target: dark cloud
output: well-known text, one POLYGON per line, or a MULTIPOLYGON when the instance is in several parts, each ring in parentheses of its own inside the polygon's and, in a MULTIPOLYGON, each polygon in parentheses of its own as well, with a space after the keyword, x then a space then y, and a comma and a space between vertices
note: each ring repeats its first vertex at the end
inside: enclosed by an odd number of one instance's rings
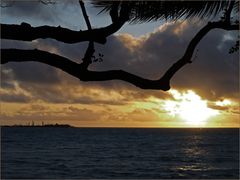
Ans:
POLYGON ((0 93, 1 95, 1 100, 2 102, 17 103, 27 103, 31 101, 31 97, 27 96, 23 94, 6 94, 0 93))
POLYGON ((56 41, 57 40, 49 39, 37 39, 34 44, 34 48, 45 51, 50 51, 53 53, 64 56, 65 57, 77 62, 81 62, 83 57, 84 57, 85 51, 86 50, 88 46, 88 42, 84 42, 72 44, 68 44, 56 41))
POLYGON ((12 69, 10 69, 4 66, 2 66, 1 69, 0 73, 1 72, 0 76, 1 78, 0 84, 1 82, 1 88, 8 89, 15 89, 15 85, 13 81, 14 78, 13 75, 12 69))
MULTIPOLYGON (((122 43, 114 37, 110 37, 106 46, 102 46, 101 53, 106 54, 103 64, 97 64, 93 65, 94 69, 102 70, 111 69, 122 69, 146 77, 154 79, 158 78, 176 61, 183 55, 186 48, 190 41, 204 24, 200 23, 191 24, 187 22, 183 23, 177 23, 165 25, 159 30, 150 34, 131 50, 130 45, 134 39, 129 39, 129 42, 122 43)), ((231 55, 228 53, 229 49, 235 42, 237 34, 233 32, 228 32, 221 30, 214 30, 204 37, 197 47, 198 53, 195 52, 196 58, 193 63, 186 66, 176 74, 172 81, 172 87, 184 89, 193 89, 202 96, 209 99, 216 99, 222 97, 228 97, 237 98, 239 90, 238 87, 239 82, 238 75, 239 68, 238 53, 231 55), (226 36, 233 38, 225 38, 226 36)))
POLYGON ((133 71, 134 71, 132 65, 131 67, 131 63, 134 59, 134 57, 133 55, 128 48, 126 48, 122 42, 115 36, 111 36, 110 38, 109 36, 107 43, 104 45, 99 45, 97 44, 95 50, 96 48, 96 54, 101 53, 104 55, 103 60, 103 62, 99 63, 93 63, 90 67, 90 69, 95 70, 103 71, 105 70, 118 69, 122 69, 128 71, 132 70, 133 71))
POLYGON ((11 40, 1 39, 1 48, 4 49, 10 48, 23 49, 34 49, 34 43, 25 41, 11 40))
MULTIPOLYGON (((57 70, 54 68, 47 65, 42 64, 34 62, 27 62, 23 63, 11 63, 4 65, 1 71, 5 69, 5 68, 10 69, 11 69, 13 75, 13 79, 20 82, 29 83, 48 84, 54 84, 59 83, 60 80, 57 74, 57 70)), ((5 78, 2 78, 3 83, 10 83, 5 81, 10 78, 7 78, 5 75, 5 78)))
MULTIPOLYGON (((3 84, 9 84, 11 80, 14 80, 22 82, 38 83, 42 84, 43 83, 49 84, 53 83, 59 83, 58 72, 58 70, 50 66, 44 64, 33 62, 31 62, 17 63, 12 62, 2 66, 1 71, 1 79, 3 84)), ((38 48, 38 41, 30 42, 25 42, 9 40, 2 40, 1 45, 3 49, 13 48, 20 49, 31 49, 38 48)))
POLYGON ((24 19, 29 18, 29 17, 38 19, 43 20, 48 22, 54 20, 52 19, 56 18, 56 14, 53 14, 56 12, 53 6, 55 5, 50 4, 46 5, 37 0, 32 0, 34 1, 11 1, 9 2, 5 1, 8 6, 4 8, 1 9, 4 16, 5 15, 16 17, 21 17, 24 19))
POLYGON ((221 49, 218 48, 221 43, 222 39, 225 32, 217 30, 209 33, 201 42, 198 47, 198 52, 197 57, 194 62, 186 67, 178 73, 179 75, 174 78, 173 83, 176 87, 185 88, 189 88, 194 89, 203 96, 213 100, 222 97, 228 97, 237 98, 239 82, 238 75, 239 67, 238 54, 228 54, 229 49, 234 42, 234 40, 224 42, 221 49))
MULTIPOLYGON (((164 31, 164 29, 151 34, 150 36, 131 52, 124 44, 114 37, 110 37, 106 46, 104 46, 99 48, 105 55, 103 64, 93 64, 90 68, 99 70, 118 69, 122 69, 146 77, 154 79, 158 78, 177 60, 182 56, 191 38, 196 34, 200 27, 200 25, 192 26, 188 24, 183 25, 178 23, 172 25, 168 25, 164 31), (182 31, 175 32, 181 25, 182 31)), ((178 88, 192 89, 196 90, 207 98, 217 98, 220 96, 232 96, 236 97, 238 82, 237 73, 238 75, 238 66, 237 55, 228 55, 229 44, 234 44, 234 40, 225 41, 223 47, 220 49, 217 48, 222 42, 224 31, 215 31, 205 37, 198 47, 199 51, 198 50, 197 58, 192 64, 185 67, 180 71, 176 75, 173 79, 173 87, 178 88), (209 96, 214 93, 213 97, 209 96)))
MULTIPOLYGON (((62 27, 66 27, 75 30, 86 29, 86 27, 79 4, 78 0, 69 0, 65 1, 53 0, 49 0, 49 1, 54 3, 43 3, 44 2, 48 2, 48 0, 41 0, 43 1, 38 0, 24 1, 14 1, 2 0, 1 3, 5 7, 1 9, 1 13, 2 19, 1 19, 4 23, 8 23, 20 24, 24 22, 30 23, 32 26, 36 26, 47 25, 56 26, 61 25, 62 27)), ((103 17, 98 16, 96 9, 92 7, 87 0, 85 4, 86 5, 89 16, 94 17, 98 20, 104 22, 103 17)), ((91 20, 93 27, 97 21, 91 20)))
MULTIPOLYGON (((5 82, 1 81, 1 88, 6 89, 14 89, 15 87, 16 86, 12 83, 14 82, 5 82)), ((3 79, 4 79, 4 78, 3 77, 3 79)))

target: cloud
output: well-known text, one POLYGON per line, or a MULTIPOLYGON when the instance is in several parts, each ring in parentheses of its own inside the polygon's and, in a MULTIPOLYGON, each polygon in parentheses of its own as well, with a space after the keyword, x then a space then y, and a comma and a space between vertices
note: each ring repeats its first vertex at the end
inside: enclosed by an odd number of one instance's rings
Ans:
POLYGON ((1 86, 0 91, 1 101, 4 102, 21 103, 26 103, 31 101, 32 100, 31 93, 30 93, 23 89, 19 86, 18 82, 14 81, 10 81, 8 82, 4 80, 5 81, 1 81, 1 86))
MULTIPOLYGON (((23 22, 29 22, 32 26, 49 25, 56 26, 60 25, 65 27, 69 27, 73 29, 79 29, 79 25, 83 26, 84 22, 82 22, 81 11, 79 6, 78 1, 74 0, 62 1, 51 1, 54 3, 43 3, 39 0, 25 1, 11 1, 3 0, 7 6, 5 8, 1 8, 2 21, 8 23, 15 23, 20 24, 23 22), (79 19, 79 23, 74 25, 75 19, 79 19), (68 15, 71 13, 71 16, 68 15)), ((42 0, 46 2, 48 1, 42 0)))
POLYGON ((7 102, 22 103, 26 103, 31 101, 31 98, 23 94, 4 94, 0 93, 1 97, 1 101, 3 102, 7 102))
POLYGON ((49 105, 43 104, 38 104, 34 103, 36 104, 29 104, 22 107, 19 107, 17 111, 13 113, 9 113, 3 112, 0 116, 2 120, 6 122, 11 120, 24 121, 26 122, 31 121, 40 121, 38 122, 45 121, 61 121, 65 120, 70 121, 77 121, 78 123, 84 121, 98 121, 101 115, 99 112, 92 111, 91 109, 84 108, 80 108, 72 106, 55 107, 48 104, 49 105))
MULTIPOLYGON (((58 71, 54 68, 40 63, 32 62, 26 62, 24 63, 11 63, 4 65, 2 71, 3 71, 6 69, 11 69, 12 75, 11 74, 12 78, 13 79, 20 82, 29 83, 48 84, 55 84, 60 82, 59 76, 57 75, 58 71)), ((6 82, 6 75, 4 79, 3 80, 5 84, 6 82)))
POLYGON ((64 109, 65 115, 66 117, 64 118, 68 120, 83 121, 95 121, 99 120, 100 116, 101 116, 100 112, 96 112, 92 110, 85 108, 79 108, 72 106, 70 106, 64 109))
POLYGON ((13 1, 9 2, 5 1, 7 5, 7 7, 3 8, 2 9, 3 16, 4 15, 15 17, 30 18, 28 17, 34 18, 41 19, 48 22, 50 21, 51 22, 55 17, 56 19, 56 13, 54 17, 54 13, 58 12, 56 10, 55 12, 53 5, 49 4, 50 5, 46 5, 37 0, 33 1, 13 1))
MULTIPOLYGON (((191 24, 185 20, 185 23, 180 22, 172 23, 166 23, 152 33, 148 34, 144 37, 136 38, 130 35, 123 34, 118 36, 109 38, 108 42, 110 47, 105 46, 102 52, 107 55, 103 64, 99 64, 93 65, 95 69, 101 70, 112 69, 123 69, 141 76, 153 79, 161 77, 166 70, 183 55, 186 48, 190 41, 204 24, 199 23, 191 24)), ((186 66, 176 74, 172 81, 172 87, 179 89, 192 89, 208 99, 215 100, 222 97, 238 98, 238 75, 239 67, 238 54, 236 53, 232 55, 228 54, 228 50, 234 43, 237 34, 233 32, 228 32, 221 30, 214 30, 205 37, 203 39, 199 44, 193 58, 193 63, 186 66), (218 48, 220 44, 222 48, 218 48)))
MULTIPOLYGON (((60 26, 65 27, 75 30, 83 29, 87 29, 79 4, 78 0, 68 0, 66 1, 50 0, 55 3, 43 3, 39 0, 23 1, 14 0, 14 1, 3 0, 3 4, 8 5, 4 8, 1 8, 1 19, 2 23, 7 23, 20 24, 24 22, 30 23, 33 26, 41 26, 45 25, 56 26, 62 25, 60 26)), ((91 6, 90 1, 85 1, 85 5, 89 17, 95 17, 89 20, 91 20, 92 27, 103 26, 107 25, 111 22, 110 17, 104 15, 98 16, 99 10, 91 6)), ((47 2, 48 0, 42 0, 43 2, 47 2)))
MULTIPOLYGON (((238 89, 238 66, 239 68, 238 54, 230 55, 228 54, 228 50, 234 42, 234 40, 230 38, 222 44, 222 41, 223 35, 227 34, 236 38, 236 34, 218 30, 215 30, 206 36, 199 44, 197 57, 192 64, 186 66, 176 74, 171 83, 174 88, 193 89, 198 92, 203 96, 210 99, 216 99, 222 97, 237 97, 238 89), (221 49, 217 48, 219 44, 223 45, 221 49)), ((176 28, 182 24, 180 23, 176 23, 167 25, 149 36, 142 45, 135 50, 136 54, 135 58, 138 58, 132 66, 139 68, 139 72, 142 71, 142 75, 153 78, 159 77, 177 60, 182 56, 190 40, 199 29, 199 27, 193 27, 189 24, 185 25, 180 36, 174 33, 176 28)))
MULTIPOLYGON (((136 38, 128 34, 122 34, 117 36, 117 40, 114 36, 108 39, 109 47, 103 46, 101 52, 106 55, 103 64, 93 64, 94 69, 100 70, 115 69, 122 69, 147 78, 156 79, 162 76, 167 69, 182 56, 189 42, 204 24, 199 23, 191 24, 186 21, 185 22, 167 23, 163 25, 154 32, 138 38, 136 38)), ((236 98, 238 93, 238 54, 229 55, 228 52, 229 48, 235 43, 234 40, 237 36, 236 33, 217 30, 209 33, 200 43, 193 57, 194 61, 193 63, 186 66, 176 74, 176 75, 172 80, 172 87, 184 89, 192 89, 196 91, 201 95, 209 99, 215 99, 222 97, 231 97, 236 98), (234 38, 224 38, 229 36, 234 38), (218 48, 221 43, 221 49, 218 48)))
POLYGON ((231 55, 228 54, 228 51, 231 46, 230 44, 234 44, 233 40, 224 43, 222 50, 217 48, 221 42, 222 36, 226 33, 223 31, 218 31, 216 30, 210 33, 199 43, 197 57, 192 64, 186 66, 183 70, 178 73, 180 75, 175 77, 173 83, 177 88, 189 88, 193 89, 197 91, 202 95, 210 99, 216 99, 222 97, 232 97, 236 98, 238 91, 238 70, 239 64, 237 54, 231 55))
POLYGON ((228 110, 230 107, 223 106, 219 106, 210 104, 208 104, 208 107, 212 109, 224 111, 228 110))

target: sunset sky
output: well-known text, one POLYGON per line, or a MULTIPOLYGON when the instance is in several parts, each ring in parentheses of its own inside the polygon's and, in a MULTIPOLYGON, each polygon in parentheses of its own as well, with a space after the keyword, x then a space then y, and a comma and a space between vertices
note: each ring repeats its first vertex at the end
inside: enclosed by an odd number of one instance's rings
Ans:
MULTIPOLYGON (((212 30, 200 43, 195 52, 193 63, 186 66, 177 73, 172 80, 171 84, 172 90, 165 92, 158 90, 142 90, 126 82, 119 81, 97 82, 82 82, 66 73, 53 67, 35 62, 13 63, 4 64, 1 68, 1 87, 0 91, 1 99, 1 125, 26 124, 33 121, 37 124, 46 123, 59 123, 82 127, 240 127, 239 116, 239 53, 229 54, 229 50, 235 43, 238 33, 221 30, 212 30)), ((96 54, 100 53, 104 54, 103 62, 97 62, 90 65, 91 70, 104 70, 121 69, 151 79, 157 79, 176 61, 182 56, 189 42, 198 31, 205 23, 196 18, 183 21, 171 22, 162 21, 138 24, 126 24, 120 31, 109 37, 105 45, 95 43, 96 54)), ((51 5, 45 5, 35 2, 13 2, 9 7, 1 8, 1 23, 10 24, 18 24, 25 22, 35 26, 48 25, 65 27, 75 30, 86 29, 80 8, 77 1, 61 1, 51 5)), ((1 48, 31 49, 35 48, 64 56, 77 62, 81 62, 87 47, 87 42, 72 44, 67 44, 51 39, 38 39, 31 42, 1 40, 1 48)), ((97 14, 100 10, 93 7, 87 2, 87 10, 93 27, 101 27, 111 23, 108 14, 97 14)))

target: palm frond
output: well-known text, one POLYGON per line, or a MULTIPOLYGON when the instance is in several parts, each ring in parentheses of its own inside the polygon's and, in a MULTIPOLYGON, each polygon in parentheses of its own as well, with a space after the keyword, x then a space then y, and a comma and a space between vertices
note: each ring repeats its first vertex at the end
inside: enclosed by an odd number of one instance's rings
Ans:
MULTIPOLYGON (((206 1, 170 1, 164 0, 166 1, 121 1, 121 5, 127 5, 129 12, 129 21, 135 23, 153 21, 161 19, 172 20, 176 20, 181 18, 198 17, 202 18, 205 17, 209 17, 216 16, 220 12, 227 8, 229 4, 230 0, 206 1)), ((92 2, 94 6, 102 9, 102 12, 108 12, 116 1, 107 1, 95 0, 92 2)), ((235 11, 238 11, 238 0, 235 6, 235 11)), ((121 6, 118 7, 121 8, 121 6)))

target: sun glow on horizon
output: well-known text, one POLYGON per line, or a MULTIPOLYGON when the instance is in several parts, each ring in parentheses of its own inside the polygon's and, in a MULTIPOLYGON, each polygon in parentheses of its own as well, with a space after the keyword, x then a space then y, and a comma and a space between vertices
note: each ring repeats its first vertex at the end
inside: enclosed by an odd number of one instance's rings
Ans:
POLYGON ((169 112, 169 114, 173 116, 177 116, 184 120, 186 124, 193 126, 204 126, 207 122, 208 119, 213 116, 219 114, 219 111, 217 110, 212 109, 207 106, 207 102, 206 100, 202 100, 202 98, 193 91, 189 90, 183 93, 179 93, 178 91, 174 90, 169 90, 170 94, 174 97, 175 100, 167 100, 164 105, 165 110, 169 112))

